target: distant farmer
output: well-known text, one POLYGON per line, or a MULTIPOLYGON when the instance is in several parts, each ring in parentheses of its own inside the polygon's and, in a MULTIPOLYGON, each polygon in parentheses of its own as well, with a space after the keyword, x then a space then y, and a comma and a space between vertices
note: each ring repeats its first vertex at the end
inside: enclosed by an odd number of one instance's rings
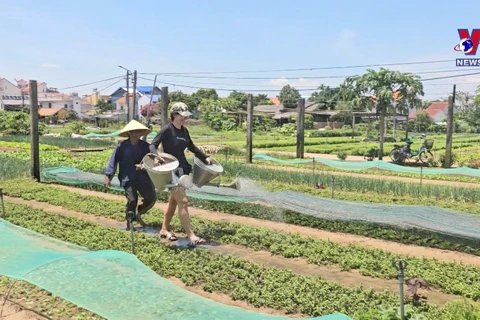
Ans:
POLYGON ((147 172, 143 170, 138 170, 136 165, 139 165, 144 157, 149 153, 149 143, 140 138, 149 134, 151 130, 137 121, 132 120, 124 127, 119 136, 128 138, 117 145, 111 157, 105 172, 105 186, 109 187, 114 176, 118 165, 119 169, 118 178, 122 186, 125 190, 125 194, 127 199, 126 208, 127 231, 132 227, 127 218, 128 212, 136 213, 136 219, 144 228, 146 225, 141 216, 149 210, 155 204, 156 198, 155 188, 147 172), (138 201, 138 192, 143 198, 143 203, 137 207, 138 201))
MULTIPOLYGON (((187 161, 184 152, 187 148, 198 158, 207 164, 211 164, 211 159, 207 156, 198 148, 194 144, 187 129, 184 125, 186 119, 192 115, 188 109, 188 106, 184 103, 179 102, 174 104, 171 108, 170 118, 171 122, 162 128, 158 135, 151 142, 150 152, 157 154, 157 150, 160 144, 162 144, 163 152, 172 155, 178 159, 179 163, 178 169, 173 173, 172 184, 177 183, 179 178, 183 175, 189 175, 192 171, 192 167, 187 161)), ((188 209, 188 199, 184 188, 178 187, 172 189, 169 198, 168 207, 166 211, 160 232, 160 237, 173 241, 177 240, 176 236, 168 230, 172 218, 175 212, 176 207, 178 207, 178 212, 181 223, 186 232, 189 239, 189 246, 194 246, 205 243, 204 239, 197 237, 191 228, 190 223, 188 209)), ((154 163, 159 164, 159 160, 156 158, 154 163)))

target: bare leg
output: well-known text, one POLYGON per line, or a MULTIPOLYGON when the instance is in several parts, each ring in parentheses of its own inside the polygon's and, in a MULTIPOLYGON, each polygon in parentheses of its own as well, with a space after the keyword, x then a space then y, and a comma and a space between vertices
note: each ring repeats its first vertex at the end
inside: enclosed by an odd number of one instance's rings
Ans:
MULTIPOLYGON (((195 234, 191 228, 189 215, 188 208, 188 199, 185 192, 184 188, 178 188, 173 194, 175 198, 178 205, 178 211, 180 220, 183 227, 191 243, 200 240, 195 234)), ((205 241, 200 241, 203 242, 205 241)))
POLYGON ((165 212, 161 230, 160 229, 160 234, 163 235, 167 234, 169 231, 169 227, 174 214, 177 206, 177 202, 174 197, 172 193, 174 192, 172 192, 169 197, 168 207, 166 212, 165 212))

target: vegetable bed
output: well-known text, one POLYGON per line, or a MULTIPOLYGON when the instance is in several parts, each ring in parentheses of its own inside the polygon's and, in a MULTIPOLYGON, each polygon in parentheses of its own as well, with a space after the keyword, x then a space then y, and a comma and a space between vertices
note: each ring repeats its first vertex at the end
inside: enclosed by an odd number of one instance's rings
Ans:
MULTIPOLYGON (((227 294, 236 300, 244 300, 255 306, 264 306, 286 311, 290 313, 300 313, 310 316, 315 316, 337 312, 341 312, 359 319, 371 319, 375 316, 381 316, 380 304, 394 311, 397 301, 397 296, 387 292, 379 293, 361 288, 346 288, 334 283, 328 282, 319 277, 298 276, 289 271, 263 267, 234 257, 218 255, 202 250, 184 250, 172 249, 159 244, 157 238, 136 232, 137 255, 140 260, 156 272, 165 277, 175 276, 188 285, 196 285, 208 292, 219 292, 227 294)), ((52 237, 87 247, 94 250, 107 249, 129 251, 130 244, 127 232, 92 224, 78 219, 55 215, 41 210, 36 210, 27 206, 12 204, 6 201, 7 219, 18 225, 52 237)), ((437 306, 424 304, 420 307, 416 307, 415 311, 424 314, 429 319, 447 319, 451 316, 461 320, 466 311, 472 312, 474 307, 459 307, 458 303, 451 303, 442 308, 437 306)))
MULTIPOLYGON (((396 278, 396 271, 391 264, 398 256, 391 253, 377 249, 372 249, 354 245, 342 245, 334 243, 271 230, 224 222, 216 222, 192 216, 192 228, 206 238, 224 243, 231 243, 259 250, 265 250, 289 258, 302 257, 307 259, 309 263, 320 265, 336 264, 344 270, 357 269, 362 275, 389 279, 396 278)), ((29 183, 13 184, 4 186, 6 195, 45 202, 72 210, 115 219, 119 221, 124 221, 124 202, 108 200, 102 198, 90 196, 84 196, 77 193, 36 183, 29 183)), ((468 266, 457 263, 444 263, 428 259, 420 259, 407 256, 401 256, 410 263, 406 273, 406 277, 423 277, 434 287, 438 288, 447 293, 457 294, 476 300, 480 299, 480 270, 474 266, 468 266)), ((146 222, 159 226, 162 219, 163 213, 157 209, 153 209, 145 218, 146 222)), ((180 225, 175 220, 173 225, 174 231, 180 231, 180 225)))

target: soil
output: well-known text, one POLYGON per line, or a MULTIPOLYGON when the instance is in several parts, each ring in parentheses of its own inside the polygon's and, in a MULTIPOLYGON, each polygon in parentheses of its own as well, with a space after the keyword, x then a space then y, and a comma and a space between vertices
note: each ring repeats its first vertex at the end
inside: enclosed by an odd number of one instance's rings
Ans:
MULTIPOLYGON (((391 176, 381 175, 381 173, 375 175, 371 174, 364 174, 345 172, 332 172, 328 171, 327 173, 331 173, 333 175, 345 176, 356 177, 367 179, 388 180, 398 181, 408 183, 412 183, 419 184, 419 178, 411 178, 407 177, 391 176)), ((445 185, 457 187, 474 188, 480 188, 480 184, 465 182, 452 181, 438 180, 426 179, 422 179, 422 183, 424 184, 441 185, 445 186, 445 185)), ((259 168, 280 170, 300 172, 312 172, 312 169, 294 167, 276 166, 273 163, 271 166, 267 165, 253 164, 252 166, 259 168)), ((316 169, 317 172, 322 172, 321 167, 316 169)))
POLYGON ((4 147, 0 147, 0 151, 18 151, 22 150, 20 148, 4 147))
MULTIPOLYGON (((192 215, 214 221, 226 221, 234 223, 239 223, 256 227, 263 227, 278 231, 284 232, 297 233, 302 236, 331 241, 337 243, 345 245, 353 244, 373 248, 377 248, 397 254, 408 255, 419 258, 425 257, 431 259, 435 258, 439 261, 446 262, 462 262, 466 264, 472 264, 480 268, 480 257, 459 252, 404 244, 349 234, 332 232, 318 229, 265 220, 258 219, 216 212, 190 207, 188 212, 192 215)), ((121 201, 125 200, 124 196, 111 194, 72 187, 57 185, 52 186, 81 194, 99 197, 111 200, 121 201)), ((167 203, 156 203, 155 207, 166 212, 167 207, 167 203)))
MULTIPOLYGON (((343 271, 337 266, 319 266, 307 263, 306 259, 300 258, 290 259, 277 256, 265 251, 257 251, 237 245, 216 244, 204 247, 210 251, 220 254, 237 256, 254 263, 271 267, 289 270, 296 274, 308 276, 321 276, 326 280, 339 283, 345 286, 351 287, 358 286, 361 282, 364 287, 380 291, 388 289, 394 292, 398 290, 398 280, 386 280, 378 278, 374 278, 361 275, 358 271, 343 271)), ((109 227, 121 228, 126 225, 122 222, 73 211, 45 203, 32 200, 26 200, 18 198, 5 197, 5 200, 15 203, 28 205, 35 209, 39 209, 58 214, 82 219, 109 227)), ((422 292, 430 303, 442 305, 450 301, 463 298, 456 295, 447 294, 434 289, 422 292)), ((200 288, 189 288, 189 290, 198 294, 219 302, 223 303, 230 298, 220 294, 212 293, 207 294, 200 288)), ((103 194, 109 198, 113 195, 103 194)), ((173 246, 173 243, 164 242, 173 246)), ((150 234, 155 236, 157 232, 150 234)), ((178 233, 177 236, 185 236, 178 233)), ((244 305, 243 308, 249 307, 244 305)))
MULTIPOLYGON (((25 308, 20 305, 7 300, 2 308, 0 304, 0 310, 2 310, 0 320, 44 320, 49 318, 41 316, 35 312, 24 309, 25 308)), ((2 296, 1 303, 3 304, 4 299, 2 296)))

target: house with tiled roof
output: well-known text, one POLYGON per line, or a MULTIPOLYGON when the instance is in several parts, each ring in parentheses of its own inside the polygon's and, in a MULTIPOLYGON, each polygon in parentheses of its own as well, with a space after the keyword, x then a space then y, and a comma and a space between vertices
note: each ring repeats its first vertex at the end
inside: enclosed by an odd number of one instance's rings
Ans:
MULTIPOLYGON (((21 80, 16 80, 17 84, 17 87, 20 89, 22 94, 29 94, 29 82, 23 79, 19 79, 21 80)), ((37 92, 40 93, 46 93, 48 92, 47 85, 45 82, 38 82, 37 85, 37 92)))
MULTIPOLYGON (((424 110, 428 115, 435 123, 442 123, 447 116, 448 104, 448 102, 434 102, 429 105, 427 109, 424 110)), ((409 119, 415 119, 419 111, 414 111, 409 115, 409 119)))
POLYGON ((23 95, 20 89, 14 84, 5 78, 0 77, 0 110, 10 110, 12 111, 21 110, 24 105, 29 103, 29 95, 23 95))

